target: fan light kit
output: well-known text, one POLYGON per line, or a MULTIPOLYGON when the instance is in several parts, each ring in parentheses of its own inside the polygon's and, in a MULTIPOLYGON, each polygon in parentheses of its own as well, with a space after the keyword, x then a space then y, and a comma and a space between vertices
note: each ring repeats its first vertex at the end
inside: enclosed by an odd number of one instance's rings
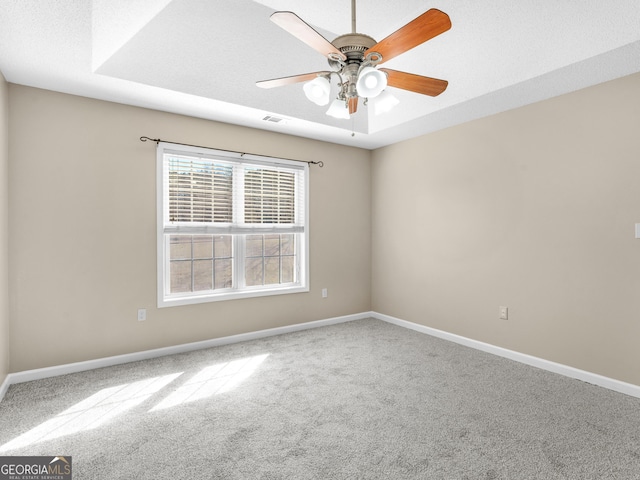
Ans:
POLYGON ((326 113, 332 117, 347 119, 356 112, 359 98, 364 98, 365 106, 369 99, 376 99, 373 103, 375 115, 386 112, 400 102, 385 88, 389 86, 431 96, 437 96, 447 88, 448 81, 384 68, 376 68, 381 64, 443 33, 451 28, 451 22, 448 15, 438 9, 430 9, 378 43, 370 36, 356 33, 356 15, 355 0, 352 0, 352 33, 340 36, 330 42, 294 13, 283 11, 273 13, 270 18, 276 24, 326 57, 332 70, 316 72, 256 82, 260 88, 270 88, 305 82, 303 89, 308 99, 319 106, 329 105, 331 98, 331 76, 338 76, 338 95, 331 103, 326 113))

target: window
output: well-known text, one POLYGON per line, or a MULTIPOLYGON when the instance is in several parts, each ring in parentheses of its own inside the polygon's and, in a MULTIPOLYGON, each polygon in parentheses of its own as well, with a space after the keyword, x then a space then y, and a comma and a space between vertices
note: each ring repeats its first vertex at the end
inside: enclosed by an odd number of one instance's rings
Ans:
POLYGON ((307 187, 308 165, 304 163, 184 146, 160 142, 158 148, 158 303, 160 307, 238 298, 308 291, 308 239, 307 216, 308 204, 307 187))

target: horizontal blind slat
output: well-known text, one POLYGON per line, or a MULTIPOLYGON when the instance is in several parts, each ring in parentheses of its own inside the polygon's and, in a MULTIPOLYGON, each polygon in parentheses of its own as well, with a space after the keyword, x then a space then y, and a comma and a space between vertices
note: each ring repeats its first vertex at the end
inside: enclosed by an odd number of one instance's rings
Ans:
POLYGON ((232 221, 233 196, 232 191, 233 179, 232 181, 233 166, 224 164, 218 164, 213 161, 203 160, 196 157, 170 156, 168 160, 169 199, 169 221, 174 222, 197 222, 228 223, 232 221))
POLYGON ((252 168, 245 171, 245 202, 244 206, 245 214, 245 223, 252 224, 295 224, 295 197, 296 193, 295 182, 295 173, 265 168, 252 168))

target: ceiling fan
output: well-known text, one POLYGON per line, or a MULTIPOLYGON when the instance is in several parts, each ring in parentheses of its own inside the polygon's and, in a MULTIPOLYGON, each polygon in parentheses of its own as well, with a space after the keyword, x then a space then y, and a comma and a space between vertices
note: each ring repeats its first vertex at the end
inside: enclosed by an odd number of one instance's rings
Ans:
POLYGON ((326 57, 332 71, 320 71, 256 82, 257 87, 270 88, 305 82, 303 88, 307 98, 319 105, 327 105, 330 99, 331 75, 337 75, 339 92, 326 114, 339 118, 348 118, 357 111, 359 97, 367 99, 376 98, 375 105, 376 113, 386 111, 399 101, 385 90, 386 85, 430 96, 437 96, 447 88, 448 81, 384 68, 377 66, 437 36, 451 28, 451 22, 448 14, 436 9, 430 9, 379 42, 367 35, 356 33, 356 0, 352 0, 352 33, 339 36, 330 42, 294 13, 286 11, 279 11, 272 14, 270 20, 326 57))

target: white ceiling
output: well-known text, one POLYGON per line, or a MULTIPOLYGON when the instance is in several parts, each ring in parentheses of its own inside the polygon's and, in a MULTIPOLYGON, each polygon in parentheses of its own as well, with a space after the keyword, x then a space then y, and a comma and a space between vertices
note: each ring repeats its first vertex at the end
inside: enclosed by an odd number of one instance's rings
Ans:
POLYGON ((357 30, 379 41, 431 7, 447 12, 452 22, 451 30, 385 63, 385 67, 448 80, 448 89, 436 98, 390 88, 401 103, 388 113, 377 117, 364 106, 348 121, 325 116, 326 109, 306 100, 301 83, 267 90, 256 87, 255 81, 329 69, 325 58, 271 22, 268 17, 276 10, 291 10, 329 39, 351 31, 351 0, 44 0, 0 0, 0 70, 9 82, 269 130, 370 149, 376 148, 480 117, 503 111, 640 71, 640 2, 636 0, 517 0, 405 0, 401 1, 361 0, 357 1, 357 30), (286 119, 276 124, 262 120, 268 114, 286 119))

